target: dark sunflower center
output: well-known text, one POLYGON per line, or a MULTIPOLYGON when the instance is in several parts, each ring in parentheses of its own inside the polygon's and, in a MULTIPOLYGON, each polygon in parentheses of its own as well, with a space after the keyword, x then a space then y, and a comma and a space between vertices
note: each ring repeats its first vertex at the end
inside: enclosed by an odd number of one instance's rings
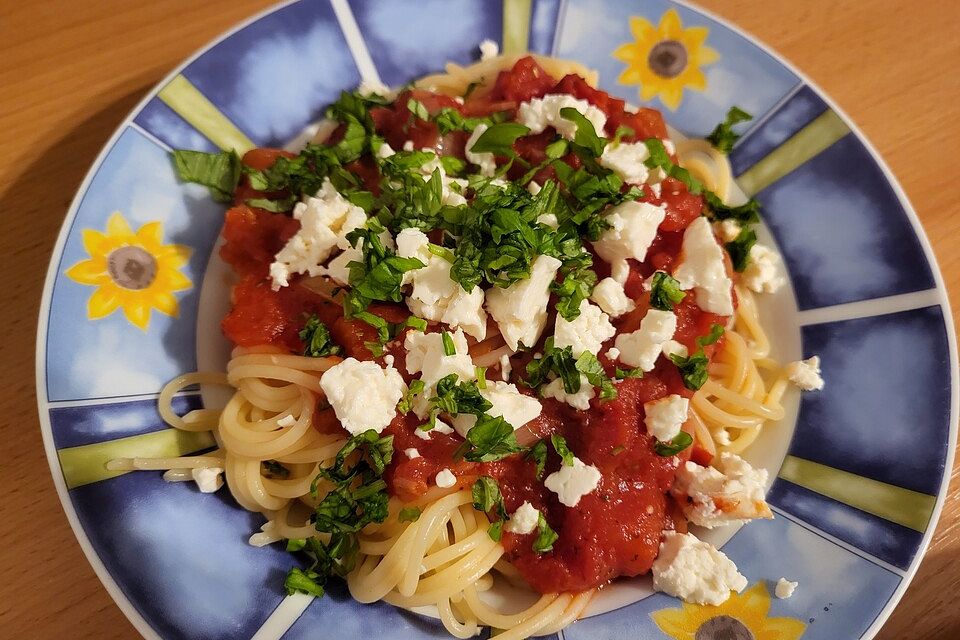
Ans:
POLYGON ((651 50, 648 57, 648 64, 652 71, 663 78, 673 78, 682 73, 688 62, 687 52, 682 43, 675 40, 665 40, 656 44, 651 50))
POLYGON ((110 253, 107 258, 108 269, 112 280, 118 285, 124 288, 134 290, 141 290, 151 286, 157 274, 157 263, 154 257, 142 248, 133 246, 124 246, 110 253))
POLYGON ((695 640, 755 640, 751 631, 740 621, 730 616, 722 615, 710 619, 702 625, 697 631, 695 636, 695 640))

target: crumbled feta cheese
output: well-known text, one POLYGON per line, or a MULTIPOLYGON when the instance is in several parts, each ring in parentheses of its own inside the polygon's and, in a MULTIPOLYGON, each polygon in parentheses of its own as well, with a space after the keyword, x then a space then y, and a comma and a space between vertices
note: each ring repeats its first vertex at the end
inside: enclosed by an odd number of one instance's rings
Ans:
POLYGON ((435 432, 442 434, 450 434, 454 432, 452 427, 439 419, 434 420, 434 427, 428 431, 418 428, 414 430, 414 434, 421 439, 427 441, 431 440, 431 434, 435 432))
POLYGON ((395 92, 378 80, 372 80, 362 79, 357 89, 358 93, 362 96, 368 97, 372 95, 378 95, 385 98, 391 99, 395 96, 395 92))
MULTIPOLYGON (((331 260, 323 269, 322 273, 333 280, 337 284, 343 286, 349 285, 349 279, 350 271, 348 266, 350 262, 363 260, 362 251, 354 248, 350 247, 331 260)), ((362 244, 362 238, 360 242, 362 244)))
POLYGON ((213 493, 220 489, 223 485, 223 479, 222 477, 223 469, 218 467, 207 467, 205 468, 195 468, 191 469, 191 475, 199 490, 203 493, 213 493))
POLYGON ((385 429, 396 415, 396 405, 406 392, 407 387, 398 371, 392 367, 384 368, 371 361, 359 361, 354 358, 347 358, 324 372, 320 380, 320 385, 343 428, 354 435, 372 429, 379 433, 385 429))
POLYGON ((590 298, 594 302, 605 312, 612 318, 616 318, 634 309, 636 304, 625 293, 623 285, 612 277, 606 277, 596 284, 590 298))
POLYGON ((445 353, 441 333, 425 333, 417 331, 408 331, 403 345, 407 351, 406 358, 406 367, 409 374, 420 373, 426 390, 414 400, 413 409, 418 416, 425 417, 429 409, 428 398, 432 396, 437 382, 446 375, 456 374, 460 381, 475 380, 476 370, 468 353, 468 346, 463 331, 459 329, 449 333, 455 348, 456 354, 448 356, 445 353))
POLYGON ((545 213, 539 215, 536 219, 536 223, 542 224, 555 230, 558 229, 559 225, 558 219, 556 215, 552 213, 545 213))
POLYGON ((494 40, 486 39, 480 43, 479 48, 481 55, 481 60, 487 60, 499 56, 499 46, 494 40))
POLYGON ((412 140, 407 140, 403 145, 402 149, 405 151, 413 151, 415 146, 412 140))
POLYGON ((741 592, 747 585, 747 580, 737 569, 735 564, 724 554, 709 544, 699 540, 693 535, 669 531, 664 533, 657 558, 652 565, 654 589, 682 599, 686 602, 704 605, 720 605, 729 598, 731 591, 741 592))
POLYGON ((404 284, 411 283, 413 288, 406 300, 408 308, 416 315, 425 319, 444 323, 453 328, 462 328, 465 332, 481 341, 486 337, 487 314, 483 309, 484 295, 480 287, 474 287, 470 293, 466 292, 460 284, 450 278, 450 263, 442 257, 432 254, 429 250, 429 238, 419 229, 408 228, 402 230, 397 237, 398 255, 402 257, 415 257, 425 263, 425 267, 409 271, 404 274, 404 284))
POLYGON ((591 304, 586 300, 582 300, 579 307, 580 314, 573 320, 566 320, 562 315, 558 314, 555 322, 554 345, 558 348, 572 347, 572 353, 575 359, 585 352, 598 353, 603 343, 614 335, 616 331, 611 323, 607 314, 601 311, 599 307, 591 304))
POLYGON ((347 234, 365 223, 367 217, 363 209, 354 205, 340 195, 328 179, 324 179, 323 185, 315 197, 308 198, 294 207, 293 217, 301 221, 301 227, 277 254, 269 269, 273 290, 288 286, 290 276, 296 273, 307 273, 313 277, 324 272, 323 264, 337 247, 345 250, 350 246, 346 238, 347 234))
POLYGON ((649 150, 643 142, 631 143, 607 144, 599 160, 602 166, 613 171, 625 182, 629 184, 644 184, 649 176, 649 168, 643 163, 649 156, 649 150))
MULTIPOLYGON (((536 398, 520 393, 516 385, 505 382, 488 380, 485 389, 479 389, 480 394, 494 406, 487 410, 487 414, 494 417, 501 417, 515 429, 520 428, 540 415, 543 406, 536 398)), ((459 414, 453 421, 453 427, 463 438, 476 423, 476 416, 469 414, 459 414)))
POLYGON ((405 456, 409 459, 415 459, 421 457, 420 453, 419 453, 418 449, 414 448, 408 448, 404 450, 405 456))
MULTIPOLYGON (((614 267, 631 257, 641 262, 645 260, 647 251, 656 236, 658 227, 665 219, 665 207, 643 202, 627 201, 610 208, 604 220, 611 225, 593 245, 598 255, 614 267)), ((618 277, 613 276, 620 282, 626 282, 618 277)))
POLYGON ((775 589, 775 594, 778 599, 786 599, 792 596, 799 582, 789 581, 782 577, 778 580, 775 589))
POLYGON ((602 475, 594 465, 585 465, 578 457, 573 457, 573 465, 562 464, 558 471, 551 474, 543 481, 546 488, 555 493, 561 503, 569 507, 575 507, 583 496, 593 492, 597 487, 602 475))
POLYGON ((662 143, 666 151, 670 156, 674 156, 676 152, 676 148, 673 142, 668 139, 663 139, 662 143))
POLYGON ((526 501, 511 515, 509 520, 504 527, 506 531, 519 535, 524 535, 532 533, 538 527, 540 512, 532 506, 530 502, 526 501))
POLYGON ((732 282, 727 274, 721 247, 717 242, 707 218, 701 216, 688 226, 683 237, 680 263, 674 270, 673 277, 678 280, 682 289, 695 289, 697 306, 707 312, 728 316, 733 314, 732 282))
POLYGON ((499 364, 500 364, 501 376, 504 381, 509 381, 512 371, 512 367, 509 355, 504 354, 500 357, 499 364))
POLYGON ((717 230, 718 233, 724 242, 732 242, 737 238, 741 231, 741 227, 735 220, 727 219, 716 224, 717 230))
POLYGON ((548 127, 552 127, 562 136, 570 140, 574 139, 577 129, 576 123, 564 118, 560 115, 561 108, 572 107, 582 114, 593 125, 597 135, 603 135, 606 121, 605 113, 585 100, 580 100, 566 94, 549 94, 540 98, 536 98, 520 104, 517 115, 517 122, 530 128, 530 134, 542 133, 548 127))
POLYGON ((296 419, 291 415, 287 415, 282 417, 277 420, 277 426, 283 428, 292 426, 296 423, 296 419))
POLYGON ((620 360, 631 367, 640 367, 644 372, 652 370, 663 349, 664 344, 672 338, 676 330, 677 320, 673 312, 654 309, 649 309, 641 322, 639 329, 631 333, 617 335, 615 345, 620 351, 620 360))
POLYGON ((283 539, 277 530, 275 521, 270 520, 261 526, 260 532, 251 535, 247 542, 252 546, 262 547, 279 541, 283 539))
POLYGON ((673 355, 679 356, 684 358, 688 357, 688 350, 686 346, 674 340, 667 340, 662 347, 662 352, 665 356, 669 357, 673 355))
POLYGON ((542 190, 542 186, 538 183, 534 181, 528 182, 527 188, 528 192, 532 195, 536 195, 542 190))
POLYGON ((527 346, 533 346, 538 341, 547 322, 547 306, 549 301, 550 287, 561 264, 561 260, 545 255, 541 255, 532 263, 530 278, 516 282, 506 288, 492 287, 486 292, 486 308, 498 323, 501 334, 511 350, 516 351, 521 342, 527 346))
POLYGON ((785 278, 781 275, 779 270, 780 258, 773 250, 763 244, 754 244, 749 253, 749 261, 741 276, 742 282, 751 290, 758 293, 773 293, 780 289, 785 283, 785 278))
POLYGON ((717 444, 721 446, 727 446, 731 444, 731 440, 730 436, 728 432, 725 428, 719 428, 713 435, 714 438, 717 444))
POLYGON ((679 434, 683 423, 687 420, 689 405, 689 400, 677 394, 672 394, 664 398, 644 403, 645 416, 644 420, 648 433, 661 442, 669 442, 679 434))
POLYGON ((658 181, 649 185, 650 190, 654 197, 659 199, 662 194, 662 186, 658 181))
POLYGON ((595 390, 585 376, 581 375, 581 383, 579 391, 569 395, 565 390, 563 382, 560 378, 555 379, 541 388, 542 396, 548 398, 552 398, 565 403, 579 410, 585 410, 589 409, 591 399, 595 397, 595 390))
POLYGON ((622 286, 626 283, 629 277, 631 270, 630 266, 627 260, 621 260, 611 265, 611 277, 622 286))
POLYGON ((443 469, 436 475, 435 480, 437 487, 442 488, 449 488, 455 486, 457 482, 456 477, 448 468, 443 469))
POLYGON ((467 141, 464 148, 466 160, 478 166, 480 174, 487 177, 492 177, 495 173, 497 167, 494 154, 489 152, 476 153, 471 150, 473 146, 481 136, 489 127, 485 124, 478 124, 467 141))
POLYGON ((394 355, 388 354, 384 356, 384 363, 388 366, 393 366, 395 361, 394 355))
POLYGON ((721 454, 717 467, 703 467, 689 460, 679 468, 671 492, 677 499, 689 521, 695 524, 708 528, 760 518, 772 518, 772 514, 765 500, 764 492, 768 476, 766 470, 754 468, 737 455, 727 452, 721 454))
POLYGON ((392 156, 396 153, 394 149, 386 142, 382 142, 380 146, 376 152, 377 157, 384 159, 392 156))
POLYGON ((617 360, 620 355, 620 350, 615 347, 610 347, 606 352, 605 356, 611 360, 617 360))
POLYGON ((824 381, 821 376, 820 361, 819 356, 813 356, 808 359, 789 363, 785 368, 785 372, 789 380, 793 382, 799 388, 806 391, 819 390, 824 387, 824 381))

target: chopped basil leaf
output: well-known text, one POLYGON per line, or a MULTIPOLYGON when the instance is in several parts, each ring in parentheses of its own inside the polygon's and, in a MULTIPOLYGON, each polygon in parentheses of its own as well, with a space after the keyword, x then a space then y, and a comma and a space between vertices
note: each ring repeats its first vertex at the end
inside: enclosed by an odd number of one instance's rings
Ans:
POLYGON ((563 107, 559 112, 561 117, 574 123, 577 127, 574 139, 574 144, 588 151, 591 156, 595 158, 602 154, 607 141, 598 134, 593 124, 581 113, 576 109, 572 107, 563 107))
POLYGON ((657 271, 652 275, 650 302, 651 307, 659 310, 668 311, 673 311, 674 305, 680 303, 684 298, 686 294, 681 290, 679 282, 668 274, 662 271, 657 271))
POLYGON ((757 242, 756 232, 752 229, 745 227, 740 232, 736 238, 732 241, 725 244, 725 246, 730 256, 733 267, 737 272, 743 272, 749 263, 751 249, 757 242))
POLYGON ((429 111, 423 103, 413 98, 409 98, 407 104, 407 109, 415 116, 421 120, 425 121, 429 120, 430 116, 429 111))
POLYGON ((284 581, 284 587, 288 595, 292 595, 299 592, 318 597, 323 597, 324 593, 324 587, 316 580, 321 576, 312 570, 304 571, 298 567, 291 568, 284 581))
POLYGON ((402 415, 408 413, 412 410, 412 404, 415 397, 423 392, 425 388, 424 382, 420 379, 415 379, 410 382, 407 391, 398 403, 397 406, 397 411, 402 415))
POLYGON ((533 544, 533 550, 538 553, 546 553, 552 551, 554 542, 560 537, 552 529, 547 522, 542 512, 541 512, 538 519, 538 535, 533 544))
POLYGON ((415 507, 404 508, 399 511, 398 516, 398 522, 416 522, 419 518, 422 512, 421 508, 415 507))
POLYGON ((175 150, 172 154, 178 175, 181 180, 206 186, 214 199, 221 202, 230 202, 238 184, 241 172, 241 161, 236 152, 232 150, 213 153, 185 150, 175 150))
POLYGON ((540 440, 533 447, 529 449, 524 457, 533 459, 535 466, 535 476, 538 480, 542 477, 544 470, 548 452, 546 442, 545 440, 540 440))
POLYGON ((456 259, 453 251, 445 247, 431 243, 429 243, 427 247, 430 253, 444 259, 452 264, 456 259))
POLYGON ((562 158, 567 154, 568 148, 568 144, 566 140, 561 138, 547 145, 544 150, 546 157, 552 160, 562 158))
POLYGON ((266 460, 262 462, 263 469, 267 472, 268 476, 274 479, 286 479, 289 475, 289 470, 280 464, 275 460, 266 460))
POLYGON ((302 550, 306 547, 306 539, 288 539, 286 546, 286 551, 291 552, 296 552, 302 550))
POLYGON ((552 444, 555 451, 562 459, 563 466, 573 466, 574 462, 574 455, 570 450, 567 445, 565 438, 554 433, 550 438, 552 444))
POLYGON ((716 322, 711 325, 710 331, 707 335, 699 337, 696 340, 697 344, 701 347, 713 344, 717 342, 721 338, 725 331, 724 327, 716 322))
POLYGON ((620 125, 616 129, 612 144, 616 145, 620 144, 622 139, 626 137, 633 137, 635 134, 635 130, 628 126, 624 125, 620 125))
POLYGON ((746 204, 735 206, 729 206, 724 204, 720 198, 711 192, 706 191, 703 195, 713 214, 713 218, 721 220, 728 219, 732 219, 743 225, 759 222, 760 218, 759 212, 760 208, 759 202, 752 198, 746 204))
POLYGON ((471 462, 489 462, 501 459, 524 450, 517 442, 513 427, 501 417, 494 417, 487 414, 479 415, 475 425, 468 431, 465 444, 468 448, 463 458, 471 462))
POLYGON ((694 439, 686 432, 682 431, 669 442, 663 442, 657 441, 654 446, 655 452, 661 456, 673 456, 690 446, 694 439))
POLYGON ((407 318, 405 325, 409 327, 419 331, 424 332, 427 328, 428 324, 426 320, 420 318, 415 316, 411 316, 407 318))
POLYGON ((493 541, 498 542, 502 539, 502 535, 504 522, 503 520, 496 520, 490 524, 487 531, 489 536, 493 541))
POLYGON ((497 517, 501 520, 507 519, 507 515, 502 495, 496 480, 488 476, 480 476, 473 485, 472 489, 473 503, 474 509, 486 513, 495 510, 497 517))
POLYGON ((437 411, 451 415, 468 414, 480 416, 492 408, 492 404, 480 394, 478 384, 472 381, 464 381, 458 382, 457 374, 449 374, 439 380, 436 385, 436 395, 429 400, 437 411))
POLYGON ((678 368, 685 386, 694 391, 699 390, 708 379, 708 371, 707 369, 709 362, 702 349, 686 357, 676 354, 670 354, 669 358, 678 368))
POLYGON ((486 379, 485 375, 486 371, 486 367, 481 367, 477 366, 475 369, 477 380, 477 384, 478 388, 482 390, 486 389, 486 379))
POLYGON ((298 200, 294 197, 277 200, 272 200, 264 198, 245 199, 245 204, 250 207, 257 208, 276 213, 283 213, 291 211, 298 200))
POLYGON ((620 380, 628 378, 642 378, 644 374, 643 369, 639 367, 630 369, 622 369, 618 367, 615 370, 615 377, 620 380))
POLYGON ((445 171, 448 175, 457 175, 462 173, 466 168, 466 162, 453 156, 442 156, 439 160, 445 171))
POLYGON ((587 351, 585 351, 576 359, 575 366, 578 371, 585 376, 591 385, 600 389, 599 396, 600 400, 611 400, 617 398, 617 391, 611 380, 604 370, 602 365, 594 354, 587 351))
POLYGON ((304 355, 311 357, 320 357, 339 354, 341 352, 341 348, 333 342, 330 332, 326 325, 319 320, 318 316, 313 313, 307 320, 303 328, 298 334, 300 339, 304 344, 304 355))
POLYGON ((444 331, 442 333, 442 343, 445 356, 452 356, 456 355, 456 348, 451 335, 448 332, 444 331))
POLYGON ((530 129, 523 125, 513 122, 505 122, 491 125, 474 143, 469 151, 476 153, 491 153, 501 156, 514 156, 512 145, 517 139, 529 133, 530 129))
POLYGON ((719 123, 706 138, 715 148, 723 153, 729 153, 740 136, 732 130, 733 126, 739 123, 751 120, 753 116, 736 106, 732 106, 728 112, 723 122, 719 123))

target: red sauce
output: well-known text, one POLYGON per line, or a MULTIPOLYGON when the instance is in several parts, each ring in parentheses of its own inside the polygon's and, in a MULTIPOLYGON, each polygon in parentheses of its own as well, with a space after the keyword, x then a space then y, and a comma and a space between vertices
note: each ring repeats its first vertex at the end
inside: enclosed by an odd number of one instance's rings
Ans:
MULTIPOLYGON (((691 397, 673 364, 661 357, 655 369, 642 378, 619 381, 617 399, 607 402, 591 401, 590 410, 580 411, 551 399, 542 400, 542 414, 520 431, 529 442, 554 434, 563 434, 573 452, 585 463, 595 465, 603 475, 598 490, 582 497, 577 507, 567 508, 535 476, 534 462, 519 455, 485 465, 454 460, 454 453, 463 441, 458 435, 435 433, 426 441, 414 433, 422 421, 412 414, 397 416, 384 432, 394 437, 395 455, 384 476, 391 493, 407 501, 423 495, 443 468, 454 472, 460 488, 468 488, 481 473, 497 478, 509 513, 526 501, 542 511, 559 538, 551 552, 540 555, 531 549, 535 533, 522 536, 504 532, 503 542, 508 558, 532 587, 540 592, 577 591, 600 586, 615 577, 641 575, 651 568, 663 530, 687 526, 667 496, 679 463, 691 456, 704 463, 710 459, 704 450, 692 447, 671 458, 657 455, 643 422, 644 403, 673 393, 691 397), (420 456, 410 460, 403 451, 416 448, 420 456)), ((323 298, 293 279, 291 286, 273 292, 267 278, 269 263, 300 224, 289 217, 245 206, 243 200, 260 195, 244 181, 238 191, 238 204, 227 212, 221 255, 243 279, 233 292, 233 309, 222 322, 225 335, 240 346, 273 344, 298 353, 303 347, 298 334, 308 314, 317 314, 343 349, 343 357, 374 358, 364 343, 376 341, 376 331, 366 322, 344 320, 341 305, 323 298)), ((418 89, 403 92, 393 105, 370 110, 378 131, 396 150, 412 139, 415 149, 429 148, 463 159, 466 134, 459 132, 441 136, 435 124, 411 117, 407 99, 420 100, 431 114, 448 107, 470 116, 516 110, 518 103, 550 93, 568 93, 592 103, 607 114, 607 136, 626 125, 635 132, 626 141, 668 136, 661 113, 649 108, 628 112, 623 101, 591 87, 579 76, 569 75, 556 82, 530 57, 521 59, 511 70, 501 72, 492 88, 479 90, 461 105, 453 99, 418 89)), ((690 194, 680 181, 666 179, 659 197, 646 193, 645 200, 666 207, 666 217, 643 263, 632 262, 625 292, 636 301, 636 309, 614 321, 619 333, 637 329, 650 304, 642 282, 656 270, 670 270, 679 259, 684 229, 702 213, 703 198, 690 194)), ((726 318, 701 311, 691 293, 676 308, 678 341, 695 351, 697 339, 726 318)), ((519 138, 513 147, 519 157, 533 165, 542 161, 553 132, 519 138)), ((364 158, 348 168, 375 192, 379 178, 375 164, 364 158)), ((285 152, 263 149, 246 153, 244 162, 255 169, 267 168, 285 152)), ((341 429, 332 410, 321 403, 315 411, 315 428, 332 434, 341 429)), ((403 305, 380 304, 369 309, 390 322, 400 322, 410 314, 403 305)), ((406 379, 402 335, 386 349, 406 379)), ((533 351, 513 357, 513 380, 527 394, 519 379, 533 351)), ((545 474, 558 470, 561 461, 551 448, 545 474)), ((612 376, 615 364, 604 356, 613 339, 600 350, 600 361, 612 376)), ((600 279, 609 275, 609 267, 597 258, 593 265, 600 279)), ((541 182, 554 176, 549 168, 534 178, 541 182)), ((564 161, 577 168, 580 159, 571 154, 564 161)), ((704 350, 711 357, 715 345, 704 350)))

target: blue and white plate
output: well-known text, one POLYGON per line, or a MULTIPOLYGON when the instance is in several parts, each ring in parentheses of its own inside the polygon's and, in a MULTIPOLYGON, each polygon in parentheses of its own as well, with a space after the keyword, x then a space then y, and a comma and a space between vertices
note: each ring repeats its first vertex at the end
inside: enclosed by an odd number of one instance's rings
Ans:
MULTIPOLYGON (((633 102, 661 108, 672 125, 690 136, 704 136, 734 103, 757 116, 730 155, 740 187, 764 205, 767 240, 781 249, 792 285, 764 302, 763 312, 781 361, 820 354, 827 387, 822 392, 787 396, 788 418, 768 428, 749 457, 772 472, 769 499, 777 517, 715 536, 750 581, 750 588, 718 609, 690 606, 649 590, 643 579, 606 588, 585 618, 562 633, 567 638, 712 638, 707 619, 724 614, 759 638, 871 638, 889 614, 917 568, 943 503, 956 438, 957 354, 944 284, 915 214, 894 177, 847 117, 791 65, 735 28, 688 5, 658 0, 430 0, 301 0, 276 7, 232 30, 171 74, 126 118, 95 163, 67 214, 49 269, 38 326, 37 391, 46 450, 64 508, 85 553, 109 592, 141 633, 148 638, 444 637, 438 621, 384 605, 358 605, 336 586, 326 598, 284 597, 280 584, 292 559, 278 548, 253 549, 246 541, 262 522, 236 505, 226 492, 202 496, 191 483, 165 483, 159 472, 109 473, 103 463, 112 457, 175 455, 209 448, 210 438, 166 429, 155 408, 160 385, 182 372, 223 366, 227 351, 217 326, 226 304, 225 271, 214 251, 224 211, 200 187, 178 183, 168 154, 172 148, 210 149, 284 145, 320 116, 323 106, 364 79, 398 85, 452 62, 469 63, 482 39, 496 40, 506 52, 530 51, 574 59, 598 70, 601 87, 633 102), (781 575, 801 584, 789 600, 771 598, 771 586, 781 575)), ((202 405, 206 398, 188 391, 175 401, 182 412, 202 405)))

